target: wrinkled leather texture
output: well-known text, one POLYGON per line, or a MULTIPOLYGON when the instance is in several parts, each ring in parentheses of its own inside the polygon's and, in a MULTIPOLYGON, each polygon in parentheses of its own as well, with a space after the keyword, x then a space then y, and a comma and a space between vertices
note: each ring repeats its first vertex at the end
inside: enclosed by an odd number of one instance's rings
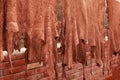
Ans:
POLYGON ((62 38, 64 42, 63 43, 65 47, 64 49, 65 49, 63 53, 64 55, 64 63, 68 65, 70 67, 72 67, 72 63, 75 61, 80 62, 85 62, 81 60, 85 60, 86 52, 87 48, 90 47, 95 46, 94 50, 95 56, 96 54, 96 58, 100 65, 101 63, 102 65, 102 59, 101 61, 102 55, 102 50, 101 52, 102 46, 103 41, 104 43, 104 26, 105 8, 105 0, 80 0, 72 1, 74 0, 67 1, 69 0, 64 0, 62 4, 63 8, 63 27, 64 27, 62 32, 63 32, 62 38), (84 48, 79 45, 83 44, 84 48), (88 41, 88 45, 87 43, 88 41), (85 59, 82 59, 83 58, 85 59))
POLYGON ((3 50, 7 50, 9 54, 9 58, 11 58, 11 56, 13 49, 20 49, 20 43, 21 35, 25 36, 25 46, 27 49, 26 56, 27 54, 26 58, 29 62, 40 61, 38 62, 44 61, 46 62, 46 66, 49 67, 47 71, 51 78, 53 78, 54 74, 55 55, 56 53, 56 42, 55 38, 57 34, 57 24, 58 26, 57 19, 57 1, 55 0, 41 0, 19 0, 1 0, 0 11, 0 21, 1 19, 0 26, 0 48, 0 54, 1 58, 3 56, 1 55, 3 50), (1 1, 6 1, 4 2, 1 1), (3 41, 3 46, 2 44, 3 41), (2 49, 3 48, 5 49, 2 49))
MULTIPOLYGON (((119 0, 107 0, 108 10, 108 15, 109 33, 108 31, 109 40, 105 42, 104 38, 106 33, 105 34, 104 25, 105 13, 106 5, 105 0, 75 0, 77 1, 71 0, 62 0, 62 11, 63 17, 60 37, 62 42, 62 46, 63 64, 66 64, 71 69, 74 62, 79 62, 83 64, 87 63, 86 62, 86 53, 88 48, 92 49, 91 50, 90 49, 92 56, 94 52, 94 57, 99 65, 103 66, 104 60, 108 60, 108 65, 110 65, 110 62, 111 54, 115 52, 119 52, 120 48, 120 41, 119 39, 120 33, 119 29, 120 25, 120 4, 119 0), (109 57, 107 58, 105 59, 105 57, 109 57)), ((27 49, 26 54, 25 52, 27 62, 29 63, 38 61, 40 62, 44 61, 45 62, 47 67, 48 67, 47 72, 51 79, 53 78, 55 73, 56 57, 56 37, 58 37, 58 33, 57 29, 58 25, 57 16, 57 0, 0 0, 0 58, 2 61, 3 57, 2 50, 7 50, 9 54, 9 58, 11 55, 13 50, 16 49, 20 49, 20 42, 21 36, 25 36, 25 46, 27 49)))
POLYGON ((0 61, 4 60, 3 59, 3 53, 2 55, 3 48, 3 44, 2 46, 3 42, 3 25, 4 21, 3 23, 4 18, 3 20, 3 16, 4 12, 3 14, 4 9, 3 11, 4 7, 3 0, 0 0, 0 61))
POLYGON ((32 62, 39 61, 39 62, 44 61, 46 62, 46 66, 48 67, 48 71, 47 69, 48 74, 51 78, 53 77, 55 72, 54 69, 55 60, 56 48, 56 43, 55 38, 57 34, 57 11, 56 13, 57 9, 56 4, 57 4, 56 0, 28 0, 22 1, 24 0, 18 0, 18 24, 20 29, 19 33, 21 36, 21 34, 25 35, 25 46, 27 49, 27 53, 26 51, 28 62, 32 62), (28 4, 25 4, 26 3, 28 4))
POLYGON ((1 37, 0 40, 1 38, 1 49, 0 47, 1 51, 0 52, 4 50, 8 50, 9 55, 11 55, 14 48, 13 47, 13 34, 17 32, 18 32, 19 28, 18 27, 17 21, 16 6, 16 0, 12 1, 14 0, 1 0, 1 8, 0 6, 1 12, 0 10, 1 16, 0 14, 1 24, 0 23, 1 30, 0 28, 1 32, 0 30, 1 34, 0 33, 1 37))
POLYGON ((114 52, 119 52, 120 48, 120 44, 119 46, 120 42, 119 38, 120 34, 119 30, 120 24, 120 7, 119 9, 120 5, 120 2, 116 0, 107 0, 108 4, 108 18, 109 26, 111 33, 111 40, 112 38, 111 44, 113 44, 114 48, 113 46, 114 52))

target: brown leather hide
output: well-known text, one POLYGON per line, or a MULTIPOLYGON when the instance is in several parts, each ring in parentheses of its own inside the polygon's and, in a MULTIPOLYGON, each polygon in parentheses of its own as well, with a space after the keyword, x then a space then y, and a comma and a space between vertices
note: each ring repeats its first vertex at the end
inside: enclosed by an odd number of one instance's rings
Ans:
POLYGON ((54 75, 55 54, 56 54, 56 43, 55 38, 57 34, 57 6, 56 8, 57 1, 55 0, 29 0, 28 3, 28 14, 27 12, 28 17, 26 18, 28 18, 27 22, 28 20, 28 25, 26 29, 25 37, 25 41, 27 49, 28 49, 27 53, 28 55, 28 59, 30 62, 33 61, 40 61, 38 62, 44 61, 46 62, 46 66, 48 66, 49 67, 47 71, 48 71, 48 74, 52 79, 54 75))
POLYGON ((85 45, 85 41, 87 41, 87 34, 86 36, 87 30, 87 18, 86 5, 84 0, 79 0, 75 1, 73 0, 67 1, 69 0, 64 0, 62 1, 63 17, 63 27, 65 27, 61 29, 63 29, 62 33, 63 32, 62 38, 64 42, 63 42, 65 46, 64 50, 65 49, 64 53, 63 51, 64 58, 63 63, 68 65, 69 68, 71 68, 73 63, 73 61, 81 61, 80 58, 81 60, 81 55, 84 55, 83 59, 85 56, 85 52, 83 51, 79 51, 81 50, 85 50, 85 46, 84 48, 82 47, 77 47, 82 44, 85 45))
POLYGON ((14 49, 13 42, 13 37, 14 33, 18 32, 19 28, 18 30, 17 17, 17 13, 16 8, 17 10, 16 6, 17 8, 16 4, 16 0, 1 0, 0 7, 0 11, 1 9, 0 14, 0 21, 1 19, 0 26, 0 56, 1 60, 2 60, 4 56, 3 55, 2 51, 5 50, 9 51, 8 52, 9 59, 11 67, 11 72, 12 70, 11 55, 14 49))
POLYGON ((108 22, 111 33, 111 37, 112 41, 111 42, 113 43, 110 43, 114 45, 113 46, 114 52, 118 52, 120 49, 120 40, 119 36, 120 38, 120 33, 119 29, 120 25, 120 2, 116 0, 107 0, 108 6, 108 22))
POLYGON ((3 52, 2 54, 3 48, 3 29, 4 17, 3 19, 4 15, 4 11, 3 13, 4 9, 4 4, 3 0, 0 0, 0 61, 4 60, 3 59, 3 52))
POLYGON ((105 0, 89 0, 85 1, 87 2, 87 7, 88 21, 88 42, 89 46, 93 47, 91 52, 92 52, 91 54, 93 55, 94 53, 94 57, 95 57, 98 64, 102 66, 102 54, 103 56, 102 51, 102 45, 104 41, 104 27, 105 29, 104 25, 105 13, 105 0))
MULTIPOLYGON (((97 61, 101 66, 102 64, 102 45, 104 41, 104 26, 105 8, 105 0, 79 0, 75 1, 69 0, 71 1, 65 0, 62 2, 63 16, 63 27, 64 27, 62 32, 63 32, 62 38, 64 42, 63 43, 65 47, 65 51, 63 52, 64 58, 64 63, 68 65, 69 67, 73 67, 72 66, 73 61, 79 61, 81 62, 81 59, 84 60, 85 60, 86 55, 85 54, 87 48, 86 43, 87 40, 88 42, 89 47, 95 46, 94 47, 94 52, 96 57, 95 57, 97 61), (84 45, 82 46, 86 46, 84 48, 80 46, 81 43, 81 41, 84 45), (84 51, 79 51, 81 50, 86 50, 84 51), (79 45, 80 47, 78 48, 79 45), (83 57, 84 59, 82 59, 83 57)), ((84 61, 82 61, 82 62, 86 62, 84 61)))
POLYGON ((12 1, 14 0, 6 0, 5 3, 4 10, 5 8, 5 14, 4 12, 5 18, 4 16, 5 20, 4 24, 7 24, 3 26, 5 27, 4 30, 4 35, 6 36, 3 36, 7 38, 3 38, 7 41, 3 43, 5 43, 6 44, 8 45, 4 45, 7 47, 7 52, 8 50, 9 55, 12 54, 13 50, 14 50, 13 41, 13 36, 17 31, 18 33, 19 27, 18 29, 17 18, 17 10, 16 12, 17 8, 16 4, 17 6, 16 1, 17 0, 12 1))
POLYGON ((1 39, 0 37, 1 41, 1 44, 2 42, 1 47, 1 51, 6 50, 8 51, 9 55, 10 58, 10 54, 11 55, 14 48, 13 47, 13 34, 19 30, 18 28, 17 21, 16 6, 16 0, 12 1, 13 0, 1 0, 1 16, 0 14, 1 18, 1 26, 0 24, 1 30, 1 39))

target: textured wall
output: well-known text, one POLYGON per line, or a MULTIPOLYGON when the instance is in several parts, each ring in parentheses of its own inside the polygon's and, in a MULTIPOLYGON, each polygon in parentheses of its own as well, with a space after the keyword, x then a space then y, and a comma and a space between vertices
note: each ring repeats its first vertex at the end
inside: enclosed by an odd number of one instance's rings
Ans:
MULTIPOLYGON (((7 55, 3 63, 0 64, 0 80, 50 80, 47 74, 46 75, 46 71, 47 67, 42 66, 45 64, 37 65, 39 64, 35 63, 30 64, 26 67, 25 63, 24 54, 19 54, 21 55, 13 55, 12 58, 12 63, 14 67, 13 70, 12 74, 10 70, 10 65, 8 61, 9 61, 7 57, 7 55)), ((119 56, 114 56, 112 57, 111 66, 112 64, 111 68, 114 76, 112 78, 112 73, 108 74, 107 69, 106 71, 104 75, 103 76, 102 69, 100 67, 96 66, 95 61, 94 63, 94 59, 93 62, 92 67, 91 67, 90 60, 88 57, 86 68, 85 66, 85 68, 86 80, 105 80, 103 79, 110 80, 119 80, 119 74, 118 70, 120 70, 120 67, 118 65, 119 56), (91 73, 91 69, 92 68, 92 75, 91 73), (116 74, 117 72, 118 76, 116 74)), ((78 63, 75 63, 73 67, 74 68, 70 70, 66 67, 67 80, 82 80, 83 76, 82 69, 82 65, 78 63)), ((63 80, 62 77, 62 70, 61 63, 58 63, 59 80, 63 80)))

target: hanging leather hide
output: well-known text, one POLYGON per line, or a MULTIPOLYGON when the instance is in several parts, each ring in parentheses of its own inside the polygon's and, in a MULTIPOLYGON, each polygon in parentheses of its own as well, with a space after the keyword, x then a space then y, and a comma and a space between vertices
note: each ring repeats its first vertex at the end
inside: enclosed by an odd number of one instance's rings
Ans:
POLYGON ((14 49, 13 42, 13 36, 16 32, 20 31, 19 30, 17 22, 17 5, 16 0, 12 1, 14 0, 6 0, 6 33, 7 41, 6 39, 7 45, 7 49, 10 61, 11 66, 12 68, 11 55, 14 49))
POLYGON ((115 53, 119 52, 120 48, 120 42, 119 37, 120 33, 119 29, 120 25, 120 16, 119 18, 120 14, 120 11, 119 6, 120 8, 120 4, 119 0, 107 0, 108 8, 108 22, 109 28, 111 32, 111 36, 112 42, 111 40, 112 43, 110 44, 113 44, 114 53, 115 53))
POLYGON ((0 0, 0 62, 4 59, 3 52, 2 54, 3 48, 3 31, 4 19, 4 1, 2 0, 0 0))
POLYGON ((19 45, 19 40, 21 35, 24 35, 25 37, 25 46, 27 49, 26 54, 25 52, 27 63, 30 63, 38 61, 39 62, 44 61, 46 62, 46 66, 48 66, 48 68, 47 72, 50 77, 53 78, 55 72, 54 68, 55 66, 55 62, 56 48, 56 42, 55 38, 57 34, 57 11, 57 1, 55 0, 50 1, 52 0, 47 1, 43 0, 24 0, 26 1, 21 0, 17 0, 17 17, 19 28, 19 32, 16 34, 15 35, 16 37, 20 37, 19 38, 16 43, 17 44, 19 45))
MULTIPOLYGON (((87 31, 87 21, 86 6, 84 1, 83 0, 79 1, 75 1, 69 0, 71 1, 64 0, 62 6, 63 4, 63 18, 64 28, 63 28, 65 32, 63 33, 64 35, 64 42, 63 42, 65 46, 65 50, 63 54, 64 55, 64 59, 63 63, 68 65, 69 68, 71 68, 74 60, 76 62, 80 61, 81 58, 79 57, 82 55, 84 55, 85 58, 85 53, 80 53, 78 46, 82 43, 81 42, 85 45, 85 41, 87 41, 87 35, 85 35, 87 31)), ((82 49, 82 50, 86 50, 84 49, 86 48, 82 49)))
POLYGON ((17 17, 16 4, 16 0, 1 0, 0 7, 1 10, 0 13, 1 14, 0 17, 1 22, 0 23, 1 30, 0 33, 1 31, 0 38, 0 43, 1 41, 0 46, 0 51, 1 61, 3 59, 3 55, 2 51, 5 50, 9 51, 8 52, 8 55, 11 66, 11 71, 12 73, 12 68, 11 55, 14 49, 13 42, 13 36, 17 31, 18 33, 19 28, 18 30, 17 17))
POLYGON ((64 47, 63 52, 63 74, 65 74, 65 73, 64 69, 66 64, 68 66, 68 68, 72 68, 73 63, 75 62, 79 62, 83 64, 83 76, 85 80, 85 72, 84 74, 85 70, 86 56, 86 51, 87 31, 87 6, 85 0, 79 0, 73 1, 75 0, 64 0, 62 1, 63 17, 63 23, 62 34, 61 39, 62 37, 62 43, 64 47))
POLYGON ((94 55, 94 56, 96 59, 97 64, 101 66, 102 68, 103 64, 102 59, 102 54, 103 56, 101 49, 102 49, 102 45, 104 41, 104 30, 105 26, 104 28, 105 13, 105 0, 99 0, 101 1, 97 0, 89 0, 88 2, 87 0, 88 8, 88 43, 90 47, 91 45, 91 54, 94 55))
POLYGON ((27 9, 28 13, 26 14, 30 17, 27 17, 28 25, 25 31, 25 45, 27 49, 27 52, 26 52, 28 56, 27 57, 29 62, 31 62, 40 61, 38 62, 45 61, 46 63, 46 65, 48 68, 47 72, 51 79, 53 79, 55 71, 54 69, 55 65, 54 66, 55 62, 56 48, 56 42, 55 38, 57 34, 57 8, 56 6, 57 2, 56 0, 52 0, 51 2, 51 0, 47 1, 43 0, 34 0, 36 1, 31 0, 27 2, 28 6, 28 11, 27 9))

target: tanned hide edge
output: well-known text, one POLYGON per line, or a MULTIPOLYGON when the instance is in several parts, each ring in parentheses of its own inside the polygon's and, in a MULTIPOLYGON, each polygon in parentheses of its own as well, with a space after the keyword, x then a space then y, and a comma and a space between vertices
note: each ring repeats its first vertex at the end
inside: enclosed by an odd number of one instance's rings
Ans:
MULTIPOLYGON (((30 0, 32 1, 27 1, 28 7, 27 5, 28 9, 27 16, 28 14, 27 21, 28 21, 26 30, 25 31, 25 46, 27 49, 27 56, 28 62, 40 61, 38 62, 45 61, 46 63, 47 68, 48 66, 47 72, 50 77, 51 80, 53 79, 56 71, 55 72, 56 61, 55 63, 56 56, 54 55, 58 54, 56 52, 56 42, 55 38, 57 34, 57 24, 58 26, 57 21, 57 6, 56 8, 57 1, 55 0, 50 1, 52 0, 47 1, 43 0, 42 1, 40 0, 34 0, 36 1, 30 0)), ((25 4, 24 6, 26 6, 25 4)))
MULTIPOLYGON (((73 61, 72 58, 73 54, 74 56, 74 54, 79 55, 79 53, 75 53, 78 51, 73 48, 74 45, 77 49, 77 47, 82 40, 83 42, 87 40, 85 39, 87 39, 85 34, 86 32, 85 28, 87 28, 86 23, 87 22, 86 19, 86 15, 85 10, 87 9, 79 9, 82 7, 84 8, 85 6, 83 2, 85 1, 77 1, 75 2, 71 0, 72 1, 66 1, 68 0, 64 1, 63 2, 63 20, 64 18, 63 22, 64 24, 63 26, 65 27, 64 34, 65 37, 64 38, 65 42, 64 40, 65 44, 64 42, 65 46, 65 53, 63 54, 68 55, 70 55, 69 58, 66 56, 68 58, 64 58, 69 60, 65 60, 65 64, 68 64, 69 68, 73 67, 72 66, 73 61), (76 5, 75 7, 76 3, 83 5, 81 6, 77 6, 77 9, 75 9, 76 5), (78 9, 78 14, 75 14, 75 13, 78 9), (74 3, 73 5, 72 7, 72 3, 74 3), (80 17, 77 16, 79 15, 80 17)), ((76 57, 78 57, 78 56, 75 57, 74 58, 73 56, 74 60, 80 61, 76 59, 80 59, 76 57)))
POLYGON ((108 8, 108 20, 109 28, 111 33, 111 37, 112 41, 111 40, 112 43, 110 44, 113 44, 114 53, 118 53, 120 49, 120 42, 119 37, 120 33, 119 29, 120 25, 120 16, 119 18, 120 14, 120 10, 119 8, 120 6, 120 2, 116 0, 107 0, 108 8))
POLYGON ((4 18, 4 11, 3 13, 4 9, 4 4, 3 0, 0 0, 0 62, 4 59, 3 52, 2 54, 3 48, 3 30, 4 18))
POLYGON ((96 0, 76 1, 77 2, 70 0, 71 1, 64 0, 62 4, 63 8, 63 27, 64 27, 62 32, 63 32, 62 38, 64 42, 63 43, 64 47, 65 46, 64 50, 65 49, 63 53, 64 57, 63 64, 67 64, 70 69, 72 67, 73 61, 77 62, 81 62, 81 63, 85 64, 86 52, 87 46, 84 45, 86 45, 86 41, 88 41, 88 47, 91 47, 92 51, 91 50, 93 56, 93 52, 96 59, 97 64, 99 64, 102 68, 103 64, 102 60, 104 53, 101 51, 103 46, 102 46, 104 43, 104 27, 105 9, 105 0, 101 0, 101 1, 96 0), (77 47, 80 46, 79 48, 77 47), (99 16, 99 20, 98 18, 99 16), (85 47, 82 47, 83 46, 85 47))
POLYGON ((45 5, 46 6, 46 10, 45 15, 46 13, 45 20, 45 24, 46 22, 45 27, 45 42, 46 40, 44 50, 44 54, 46 54, 46 58, 47 66, 49 67, 48 72, 49 76, 50 74, 51 80, 52 80, 54 76, 55 74, 56 76, 57 78, 57 74, 54 73, 56 73, 57 64, 56 60, 57 62, 56 56, 57 58, 56 54, 57 56, 56 49, 56 43, 55 36, 56 38, 58 34, 57 33, 57 28, 58 24, 57 19, 57 11, 56 13, 57 9, 57 0, 49 0, 51 1, 47 1, 45 5), (47 6, 48 4, 48 8, 47 6))
POLYGON ((3 32, 3 36, 2 34, 3 42, 2 40, 3 44, 3 50, 7 50, 8 52, 9 59, 11 66, 11 71, 12 73, 12 68, 11 55, 14 49, 13 42, 13 36, 17 31, 18 33, 19 28, 18 30, 17 19, 17 15, 16 11, 17 13, 16 8, 16 0, 12 1, 14 0, 3 0, 3 3, 0 4, 4 4, 3 11, 3 16, 4 14, 3 18, 5 18, 1 21, 5 22, 3 24, 3 30, 2 28, 3 32))
MULTIPOLYGON (((48 74, 51 78, 52 79, 55 74, 54 75, 56 68, 56 56, 54 55, 58 54, 56 52, 56 42, 55 38, 57 34, 57 13, 57 9, 56 4, 57 6, 57 1, 55 0, 50 1, 40 0, 34 0, 36 1, 30 0, 24 0, 26 1, 21 0, 17 0, 17 16, 18 14, 17 20, 18 18, 19 32, 14 36, 19 37, 22 35, 26 36, 25 37, 25 46, 27 49, 26 54, 25 52, 26 58, 26 62, 29 63, 35 62, 38 61, 41 63, 41 61, 45 61, 48 68, 47 72, 48 74)), ((19 39, 18 41, 17 40, 19 46, 19 39)))
POLYGON ((88 2, 87 0, 88 8, 88 25, 89 23, 88 28, 88 43, 90 47, 91 45, 91 55, 94 56, 95 60, 96 58, 96 62, 99 66, 103 67, 103 61, 105 61, 101 59, 104 57, 104 52, 102 52, 102 49, 104 48, 102 48, 104 44, 104 31, 105 33, 104 29, 105 27, 104 28, 105 14, 105 0, 99 0, 101 1, 97 0, 89 0, 88 2), (95 6, 97 7, 94 7, 95 6))
MULTIPOLYGON (((85 58, 86 54, 85 49, 87 39, 87 35, 85 35, 87 32, 87 19, 86 6, 84 0, 79 1, 77 0, 78 1, 69 0, 71 1, 65 0, 62 1, 63 13, 63 22, 62 33, 63 31, 62 36, 62 43, 64 47, 63 52, 63 73, 65 74, 64 68, 66 64, 69 67, 67 68, 72 68, 73 62, 81 62, 83 65, 83 69, 84 71, 85 58)), ((85 75, 84 76, 85 78, 85 75)))
MULTIPOLYGON (((120 25, 120 4, 119 0, 105 0, 107 1, 108 11, 108 24, 109 28, 110 42, 109 40, 110 44, 109 42, 110 46, 110 53, 109 57, 110 55, 108 62, 109 60, 109 64, 110 66, 111 58, 112 54, 114 53, 115 54, 119 53, 120 49, 120 39, 119 41, 120 37, 119 39, 120 33, 119 29, 120 25)), ((108 65, 108 69, 110 73, 110 68, 108 65)))

